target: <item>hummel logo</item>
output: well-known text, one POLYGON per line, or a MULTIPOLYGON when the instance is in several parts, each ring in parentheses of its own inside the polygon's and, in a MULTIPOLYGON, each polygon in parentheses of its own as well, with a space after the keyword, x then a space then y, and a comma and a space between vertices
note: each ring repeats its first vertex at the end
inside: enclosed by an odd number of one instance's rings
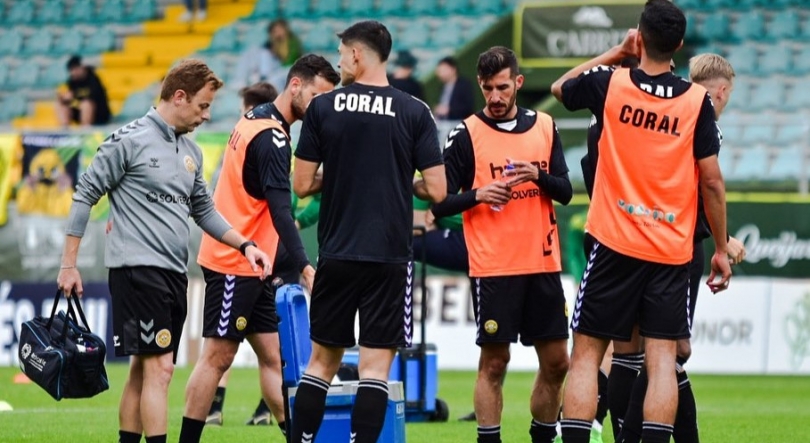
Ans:
POLYGON ((272 130, 273 138, 273 143, 279 148, 283 148, 286 144, 286 136, 281 132, 275 129, 272 130))
POLYGON ((153 157, 151 158, 150 159, 150 163, 149 167, 152 168, 159 168, 158 162, 158 158, 153 157))
POLYGON ((355 432, 351 432, 350 435, 350 443, 354 443, 355 442, 356 434, 355 432))
POLYGON ((148 324, 140 320, 140 324, 142 331, 140 335, 141 339, 147 344, 153 343, 155 337, 155 333, 152 329, 154 325, 154 320, 152 319, 148 324))
POLYGON ((312 443, 313 439, 313 434, 304 432, 303 434, 302 432, 302 438, 301 443, 312 443))

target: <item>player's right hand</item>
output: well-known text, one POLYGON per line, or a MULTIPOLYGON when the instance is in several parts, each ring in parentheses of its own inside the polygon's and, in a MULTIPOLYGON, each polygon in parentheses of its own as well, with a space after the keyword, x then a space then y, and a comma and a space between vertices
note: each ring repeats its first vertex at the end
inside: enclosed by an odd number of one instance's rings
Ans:
POLYGON ((75 290, 75 292, 80 299, 83 294, 83 288, 80 274, 77 268, 73 267, 74 268, 60 269, 57 279, 58 288, 64 293, 66 297, 70 297, 75 290))
POLYGON ((501 205, 508 203, 511 198, 511 187, 506 183, 500 181, 496 181, 477 189, 476 190, 476 201, 482 203, 501 205))
POLYGON ((311 295, 314 282, 315 274, 315 269, 311 265, 307 265, 301 274, 302 276, 303 283, 306 288, 311 295))
POLYGON ((622 58, 629 57, 640 57, 639 49, 638 42, 637 44, 639 34, 637 29, 628 29, 624 39, 619 46, 619 50, 622 58))
POLYGON ((727 253, 717 253, 716 251, 711 260, 711 272, 708 278, 707 284, 713 293, 717 293, 725 290, 728 288, 732 272, 727 253), (714 281, 718 277, 718 273, 720 277, 720 281, 714 281))

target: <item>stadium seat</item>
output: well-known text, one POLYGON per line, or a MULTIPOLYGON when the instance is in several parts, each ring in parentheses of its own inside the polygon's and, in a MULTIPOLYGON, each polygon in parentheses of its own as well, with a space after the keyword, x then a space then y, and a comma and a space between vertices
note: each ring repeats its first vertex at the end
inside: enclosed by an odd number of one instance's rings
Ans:
POLYGON ((737 146, 741 146, 743 142, 743 127, 737 124, 732 124, 724 117, 721 121, 720 126, 722 134, 723 140, 723 145, 737 146))
POLYGON ((785 85, 781 82, 778 81, 774 82, 762 82, 753 90, 748 108, 752 111, 775 110, 780 108, 785 98, 785 85))
POLYGON ((344 15, 351 17, 367 17, 371 15, 374 8, 374 0, 351 0, 346 3, 346 7, 344 11, 344 15))
POLYGON ((769 179, 774 180, 794 180, 799 178, 801 171, 802 163, 802 159, 804 148, 800 145, 794 145, 778 150, 770 170, 769 179))
POLYGON ((781 108, 786 111, 798 111, 810 109, 810 89, 803 87, 794 87, 791 92, 787 96, 782 104, 781 108))
POLYGON ((63 59, 53 59, 43 70, 39 80, 38 85, 44 88, 54 88, 66 82, 68 76, 65 63, 66 59, 62 58, 63 59))
POLYGON ((16 29, 9 30, 0 36, 0 55, 14 55, 19 53, 23 42, 23 36, 20 31, 16 29))
POLYGON ((286 18, 293 18, 306 17, 310 13, 308 0, 287 0, 282 4, 280 15, 286 18))
POLYGON ((457 47, 463 44, 461 25, 457 20, 447 20, 440 26, 434 29, 431 38, 431 42, 434 46, 441 47, 457 47))
POLYGON ((46 27, 42 27, 26 39, 26 43, 22 50, 22 54, 29 55, 37 55, 46 54, 51 51, 53 40, 53 34, 50 29, 46 27))
POLYGON ((39 77, 39 66, 31 60, 26 60, 15 68, 12 75, 9 78, 7 84, 13 88, 30 88, 37 84, 39 77))
POLYGON ((754 74, 757 69, 757 49, 752 46, 734 46, 729 49, 728 59, 737 74, 754 74))
POLYGON ((501 0, 472 0, 472 8, 468 9, 470 13, 475 16, 485 14, 499 14, 503 12, 503 5, 501 0))
POLYGON ((220 122, 232 120, 236 122, 240 115, 241 104, 241 100, 236 94, 225 94, 220 98, 218 97, 217 102, 211 107, 211 122, 220 122))
POLYGON ((768 153, 766 149, 759 147, 751 147, 738 150, 740 151, 740 157, 735 166, 726 178, 731 181, 744 181, 761 179, 766 178, 769 161, 768 153))
POLYGON ((674 3, 676 3, 678 7, 685 11, 691 10, 695 10, 704 9, 706 6, 706 4, 700 0, 678 0, 674 3))
POLYGON ((126 21, 125 6, 122 0, 106 0, 102 3, 98 12, 97 21, 104 23, 121 23, 126 21))
POLYGON ((337 43, 334 30, 329 26, 316 26, 302 39, 306 44, 307 48, 316 51, 326 51, 335 47, 337 43))
POLYGON ((25 96, 21 93, 14 93, 5 97, 0 104, 0 121, 7 121, 13 118, 21 116, 27 113, 28 102, 25 96))
POLYGON ((765 50, 759 60, 757 71, 761 75, 784 74, 792 71, 793 51, 792 47, 786 44, 778 44, 765 50))
POLYGON ((254 9, 250 17, 253 19, 274 19, 278 17, 279 9, 278 0, 259 0, 256 4, 254 9))
POLYGON ((749 146, 755 144, 766 144, 771 142, 774 136, 774 131, 775 129, 773 125, 768 123, 769 124, 756 124, 746 125, 743 130, 742 141, 745 145, 749 146))
MULTIPOLYGON (((727 109, 735 109, 746 110, 750 102, 751 97, 752 83, 747 77, 738 76, 734 82, 733 94, 732 95, 727 106, 727 109)), ((727 117, 724 116, 721 122, 725 121, 727 117)))
POLYGON ((0 90, 3 90, 5 86, 6 82, 8 78, 9 70, 8 65, 5 63, 0 63, 0 90))
POLYGON ((397 49, 412 49, 427 46, 430 29, 422 20, 412 21, 403 31, 398 41, 397 49))
POLYGON ((42 24, 57 23, 63 20, 65 6, 62 0, 47 0, 38 8, 35 19, 36 22, 42 24))
POLYGON ((726 176, 733 170, 734 164, 734 149, 724 148, 719 152, 718 158, 720 169, 724 176, 726 176))
POLYGON ((463 30, 462 35, 465 42, 470 42, 477 38, 493 26, 493 25, 497 20, 496 16, 492 15, 486 15, 478 18, 474 23, 463 30))
POLYGON ((729 5, 724 6, 728 8, 733 8, 743 10, 747 10, 755 8, 761 8, 768 5, 769 0, 737 0, 731 1, 729 5))
POLYGON ((152 19, 157 16, 157 7, 154 0, 139 0, 130 4, 126 18, 126 21, 137 23, 152 19))
POLYGON ((810 44, 805 44, 801 46, 793 62, 793 69, 792 74, 797 75, 805 75, 810 74, 810 44))
POLYGON ((766 28, 766 36, 771 40, 776 41, 795 38, 800 35, 800 17, 797 11, 793 9, 787 9, 776 13, 766 28))
POLYGON ((405 9, 405 0, 387 0, 379 2, 377 11, 376 12, 377 15, 388 16, 395 16, 402 15, 402 13, 405 9))
POLYGON ((705 8, 713 10, 720 10, 730 8, 734 6, 737 0, 704 0, 705 8))
POLYGON ((69 7, 66 19, 67 23, 88 23, 93 21, 95 14, 95 6, 92 0, 77 0, 69 7))
POLYGON ((145 92, 137 92, 129 95, 125 100, 121 110, 116 119, 120 121, 132 121, 144 115, 146 109, 150 108, 154 102, 154 98, 151 93, 145 92))
POLYGON ((231 63, 223 57, 219 57, 215 55, 204 59, 209 68, 213 72, 222 80, 227 84, 231 78, 231 74, 232 70, 231 68, 233 64, 231 63))
POLYGON ((80 30, 74 27, 65 30, 55 41, 51 51, 52 55, 59 56, 73 54, 79 54, 83 52, 84 35, 80 30))
POLYGON ((731 35, 734 40, 740 41, 761 39, 764 34, 764 24, 765 22, 763 12, 757 8, 741 14, 731 28, 731 35))
POLYGON ((408 9, 408 13, 413 16, 436 15, 439 10, 438 4, 437 0, 410 0, 408 9))
POLYGON ((111 50, 115 48, 115 34, 108 28, 102 28, 93 34, 92 37, 86 40, 83 54, 97 54, 111 50))
POLYGON ((471 8, 470 0, 445 0, 442 4, 441 11, 445 14, 452 15, 467 14, 471 8))
POLYGON ((725 11, 720 11, 707 15, 704 19, 702 23, 698 28, 699 37, 708 40, 727 40, 729 37, 729 14, 725 11))
POLYGON ((698 41, 700 36, 699 31, 699 15, 692 11, 685 11, 685 15, 687 23, 686 30, 684 38, 687 42, 698 41))
POLYGON ((208 48, 203 51, 207 53, 228 52, 235 50, 237 45, 237 31, 235 27, 231 26, 226 26, 217 30, 213 36, 208 48))
POLYGON ((780 125, 777 129, 775 138, 773 140, 773 144, 780 147, 799 142, 810 141, 808 137, 810 134, 810 129, 806 123, 791 123, 780 125))
POLYGON ((34 2, 30 0, 19 0, 15 2, 7 12, 5 22, 11 25, 26 24, 30 23, 33 21, 35 9, 34 2))
POLYGON ((341 16, 343 12, 342 7, 342 0, 314 0, 313 12, 320 16, 327 17, 336 17, 341 16))

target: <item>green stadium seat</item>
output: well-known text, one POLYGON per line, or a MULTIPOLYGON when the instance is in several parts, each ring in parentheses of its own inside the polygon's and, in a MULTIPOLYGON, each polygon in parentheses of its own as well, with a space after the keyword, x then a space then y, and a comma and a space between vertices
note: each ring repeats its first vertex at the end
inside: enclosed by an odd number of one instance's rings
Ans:
POLYGON ((798 33, 797 39, 803 41, 810 41, 810 20, 804 20, 803 24, 801 25, 800 26, 799 35, 798 33))
POLYGON ((337 17, 343 15, 342 0, 315 0, 312 8, 313 12, 320 16, 327 17, 337 17))
POLYGON ((232 120, 236 122, 240 116, 241 104, 241 100, 236 94, 225 94, 220 98, 219 96, 211 108, 211 122, 220 122, 232 120))
POLYGON ((447 20, 433 31, 431 38, 431 42, 434 46, 441 47, 447 46, 456 47, 460 46, 462 43, 462 34, 461 27, 458 21, 451 20, 447 20))
POLYGON ((757 64, 757 51, 755 47, 751 46, 734 46, 729 49, 728 59, 737 74, 752 74, 756 72, 757 64))
POLYGON ((210 45, 203 52, 208 53, 227 52, 234 51, 237 46, 237 31, 235 27, 231 26, 226 26, 217 30, 213 36, 210 45))
POLYGON ((778 44, 773 47, 766 49, 759 60, 757 71, 759 75, 786 74, 792 70, 793 50, 791 46, 784 44, 778 44))
POLYGON ((51 50, 51 53, 56 56, 60 56, 72 54, 79 54, 83 52, 84 35, 81 31, 74 27, 66 29, 61 35, 57 37, 51 50))
POLYGON ((305 17, 310 14, 309 5, 309 0, 286 0, 282 5, 280 13, 282 17, 289 18, 298 18, 305 17))
POLYGON ((213 56, 205 58, 205 61, 208 66, 221 80, 227 84, 231 80, 232 69, 230 69, 233 64, 228 61, 222 57, 213 56))
POLYGON ((748 10, 756 8, 761 8, 767 6, 770 0, 737 0, 732 2, 724 7, 737 9, 742 10, 748 10))
POLYGON ((95 14, 95 6, 93 0, 77 0, 69 7, 66 19, 67 23, 88 23, 93 21, 95 14))
POLYGON ((157 15, 157 7, 154 0, 139 0, 139 1, 131 3, 128 10, 128 14, 125 20, 136 23, 154 19, 157 15))
POLYGON ((787 124, 785 125, 780 125, 777 130, 773 143, 778 146, 785 146, 793 143, 806 141, 808 134, 808 127, 804 124, 787 124))
POLYGON ((410 2, 407 10, 409 14, 415 16, 436 15, 439 11, 439 6, 437 0, 410 0, 410 2))
POLYGON ((0 121, 7 121, 13 118, 25 115, 27 113, 28 103, 26 97, 21 93, 16 93, 6 96, 0 103, 0 121))
POLYGON ((122 0, 105 0, 98 11, 97 20, 102 23, 123 23, 127 21, 125 10, 125 6, 122 0))
POLYGON ((242 50, 249 47, 258 46, 267 41, 267 33, 268 23, 266 22, 255 22, 253 25, 244 30, 238 39, 237 43, 239 50, 242 50))
POLYGON ((775 128, 772 124, 769 123, 765 124, 752 124, 744 126, 742 137, 743 142, 748 145, 755 144, 766 144, 771 142, 774 136, 775 128))
POLYGON ((737 19, 735 23, 731 28, 731 32, 732 38, 739 41, 748 40, 756 40, 761 39, 764 35, 764 28, 765 22, 764 15, 761 10, 755 9, 741 14, 737 19))
POLYGON ((743 140, 743 127, 737 124, 730 123, 725 116, 724 116, 720 124, 723 140, 723 145, 737 146, 741 144, 743 140))
POLYGON ((792 145, 778 151, 770 170, 769 179, 774 180, 794 180, 799 178, 801 174, 802 161, 801 160, 804 153, 802 145, 792 145))
POLYGON ((37 55, 50 53, 53 42, 53 33, 48 27, 42 27, 26 39, 26 43, 21 52, 26 55, 37 55))
POLYGON ((25 24, 31 23, 33 21, 35 9, 34 2, 30 0, 19 0, 15 2, 7 12, 5 22, 12 25, 25 24))
POLYGON ((706 8, 706 4, 700 0, 676 0, 674 3, 680 8, 685 11, 694 10, 701 10, 706 8))
POLYGON ((719 11, 706 16, 698 29, 699 38, 710 40, 727 40, 729 37, 729 26, 730 26, 728 13, 725 11, 719 11))
POLYGON ((791 112, 796 111, 800 111, 810 109, 810 89, 802 87, 794 87, 790 94, 788 94, 782 106, 783 110, 791 112))
POLYGON ((103 52, 109 51, 115 48, 115 35, 111 29, 107 28, 102 28, 93 34, 92 37, 86 40, 83 53, 86 54, 99 54, 103 52))
POLYGON ((44 88, 54 88, 66 82, 68 75, 65 66, 66 57, 52 60, 43 70, 39 80, 38 85, 44 88))
POLYGON ((344 15, 351 17, 370 17, 374 9, 374 0, 350 0, 346 2, 346 7, 344 10, 344 15))
POLYGON ((397 49, 412 49, 427 46, 430 29, 422 20, 416 20, 411 22, 406 28, 402 30, 402 34, 398 40, 397 49))
POLYGON ((466 14, 470 11, 471 5, 469 0, 445 0, 441 8, 442 12, 449 15, 453 15, 466 14))
POLYGON ((699 15, 692 11, 686 11, 685 15, 687 23, 686 32, 684 38, 687 42, 699 40, 700 35, 699 32, 699 27, 698 23, 699 15))
MULTIPOLYGON (((733 93, 728 105, 728 109, 735 109, 746 110, 750 102, 751 96, 751 92, 753 87, 751 81, 745 77, 740 77, 738 72, 738 77, 735 79, 734 84, 733 93)), ((726 119, 725 115, 721 121, 721 125, 726 119)))
POLYGON ((306 44, 307 48, 316 51, 327 51, 330 49, 334 50, 334 49, 338 43, 338 40, 334 31, 330 26, 316 26, 302 39, 306 44))
POLYGON ((469 13, 472 15, 493 14, 500 14, 503 10, 503 2, 500 0, 472 0, 472 8, 469 9, 469 13))
POLYGON ((0 90, 3 90, 4 88, 9 75, 9 69, 7 64, 5 63, 0 63, 0 90))
POLYGON ((488 30, 497 22, 497 18, 492 15, 480 16, 472 25, 471 25, 464 29, 462 35, 465 42, 469 42, 476 38, 477 38, 488 30))
POLYGON ((36 22, 41 24, 58 23, 63 20, 65 6, 62 0, 47 0, 38 8, 35 19, 36 22))
POLYGON ((725 177, 733 169, 734 163, 734 156, 732 151, 728 149, 722 149, 718 155, 720 169, 725 177))
POLYGON ((786 9, 775 14, 766 28, 766 37, 773 41, 777 41, 785 39, 792 39, 798 37, 800 34, 800 17, 797 11, 793 9, 786 9))
POLYGON ((743 181, 763 179, 767 176, 766 166, 769 162, 768 152, 764 149, 759 147, 739 149, 740 157, 735 166, 726 177, 731 181, 743 181))
POLYGON ((405 8, 405 0, 385 0, 379 2, 378 8, 375 15, 390 16, 398 16, 402 15, 405 8))
POLYGON ((26 60, 15 68, 12 75, 9 78, 7 84, 13 88, 29 88, 35 86, 39 79, 39 66, 31 60, 26 60))
POLYGON ((731 8, 734 6, 737 0, 704 0, 704 8, 711 10, 716 10, 714 11, 721 10, 731 8))
MULTIPOLYGON (((153 105, 155 97, 150 93, 146 92, 137 92, 129 95, 125 100, 121 110, 116 117, 116 120, 121 121, 132 121, 144 115, 144 110, 148 109, 153 105)), ((226 94, 225 96, 232 95, 230 94, 226 94)))
POLYGON ((752 92, 750 103, 747 109, 753 111, 775 110, 780 108, 784 102, 785 98, 785 86, 783 82, 775 81, 777 82, 761 82, 752 92))
POLYGON ((806 7, 806 0, 770 0, 770 6, 778 8, 799 7, 806 7))
POLYGON ((22 47, 23 40, 23 36, 20 31, 16 29, 5 32, 0 38, 0 55, 14 55, 19 53, 22 47))
POLYGON ((793 74, 798 75, 803 75, 810 74, 810 44, 804 44, 799 50, 794 59, 793 64, 793 74))
POLYGON ((253 19, 273 19, 277 18, 279 13, 279 9, 278 0, 259 0, 256 4, 252 13, 250 17, 253 19))

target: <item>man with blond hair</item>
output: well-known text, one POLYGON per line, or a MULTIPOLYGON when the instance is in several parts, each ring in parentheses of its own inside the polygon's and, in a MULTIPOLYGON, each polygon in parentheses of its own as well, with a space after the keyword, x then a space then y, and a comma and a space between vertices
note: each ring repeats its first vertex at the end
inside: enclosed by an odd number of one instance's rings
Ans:
POLYGON ((67 223, 65 243, 57 284, 66 295, 83 293, 81 278, 77 268, 78 249, 92 208, 104 194, 109 194, 111 217, 114 221, 107 236, 105 263, 108 267, 113 319, 114 347, 117 356, 131 356, 129 373, 124 386, 119 411, 119 443, 138 443, 144 434, 147 443, 165 443, 167 430, 168 393, 187 310, 188 217, 216 240, 242 252, 255 276, 265 278, 270 273, 271 259, 252 242, 233 229, 216 210, 203 176, 202 154, 200 148, 185 135, 210 118, 210 106, 222 82, 205 64, 197 60, 184 60, 171 70, 164 79, 159 103, 140 118, 115 131, 101 145, 87 170, 79 179, 67 223))

